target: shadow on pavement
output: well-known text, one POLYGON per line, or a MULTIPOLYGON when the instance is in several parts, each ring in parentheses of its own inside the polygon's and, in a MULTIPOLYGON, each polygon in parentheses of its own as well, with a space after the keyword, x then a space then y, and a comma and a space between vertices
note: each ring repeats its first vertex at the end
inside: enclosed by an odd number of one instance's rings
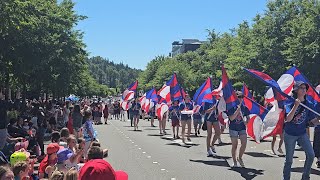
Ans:
POLYGON ((257 157, 270 158, 275 158, 275 156, 268 155, 268 154, 257 152, 245 152, 245 154, 253 157, 257 157))
POLYGON ((147 136, 159 137, 164 136, 163 134, 148 134, 147 136))
MULTIPOLYGON (((280 155, 279 153, 278 157, 285 158, 285 155, 280 155)), ((293 159, 299 158, 297 156, 293 156, 293 159)))
POLYGON ((161 139, 170 140, 171 141, 175 139, 172 137, 168 137, 162 136, 161 139))
POLYGON ((236 167, 232 167, 232 168, 228 170, 233 171, 240 173, 243 178, 247 180, 250 180, 256 177, 256 176, 263 175, 264 175, 264 170, 260 170, 249 168, 236 167))
POLYGON ((227 160, 233 158, 228 156, 223 156, 215 155, 217 156, 212 156, 212 158, 217 159, 222 159, 227 160))
POLYGON ((225 146, 232 145, 232 143, 222 143, 220 144, 215 145, 217 146, 225 146))
POLYGON ((192 145, 188 145, 181 143, 174 142, 172 143, 165 144, 167 145, 178 146, 188 148, 192 147, 192 145))
MULTIPOLYGON (((291 168, 291 171, 294 172, 298 172, 303 173, 304 168, 302 167, 294 167, 296 168, 291 168)), ((311 174, 320 176, 320 171, 315 169, 311 168, 311 174)))
POLYGON ((190 162, 202 163, 206 165, 217 166, 225 167, 229 167, 229 165, 227 161, 218 161, 210 160, 212 161, 198 160, 194 160, 190 159, 190 162))
MULTIPOLYGON (((146 128, 143 130, 155 130, 159 131, 159 128, 146 128)), ((142 125, 142 127, 143 127, 143 126, 142 125)))
POLYGON ((142 130, 137 130, 135 131, 131 129, 127 131, 139 132, 142 132, 142 130))

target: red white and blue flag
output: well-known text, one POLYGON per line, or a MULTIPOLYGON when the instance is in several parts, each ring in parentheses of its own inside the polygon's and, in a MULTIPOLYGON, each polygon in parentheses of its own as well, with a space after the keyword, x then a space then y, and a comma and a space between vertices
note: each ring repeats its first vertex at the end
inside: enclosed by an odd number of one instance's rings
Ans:
POLYGON ((176 73, 174 73, 171 78, 166 84, 166 85, 170 87, 170 93, 173 100, 173 101, 178 100, 179 100, 179 102, 183 101, 183 98, 184 100, 186 94, 182 87, 180 86, 178 82, 176 73))
POLYGON ((123 93, 122 98, 123 101, 129 101, 134 98, 137 90, 138 85, 138 81, 136 81, 130 85, 123 93))
POLYGON ((193 100, 195 104, 194 109, 194 113, 200 112, 199 111, 199 110, 203 103, 207 102, 208 103, 215 103, 213 99, 212 92, 212 83, 211 78, 208 78, 200 87, 196 92, 194 95, 193 100))
POLYGON ((314 104, 316 104, 320 102, 320 96, 316 89, 315 89, 306 77, 295 67, 295 66, 291 68, 284 74, 289 74, 293 76, 294 77, 294 81, 301 81, 309 85, 309 88, 307 92, 307 100, 308 100, 314 104))
POLYGON ((222 85, 223 97, 226 104, 226 109, 227 111, 239 105, 240 103, 235 92, 231 83, 229 80, 227 73, 223 65, 222 67, 222 85))
POLYGON ((243 95, 253 100, 254 100, 254 98, 250 91, 249 90, 245 83, 243 83, 242 91, 243 95))
POLYGON ((155 88, 153 88, 147 92, 146 95, 146 100, 145 109, 144 109, 148 115, 150 109, 153 108, 156 103, 158 103, 158 98, 157 93, 155 88))

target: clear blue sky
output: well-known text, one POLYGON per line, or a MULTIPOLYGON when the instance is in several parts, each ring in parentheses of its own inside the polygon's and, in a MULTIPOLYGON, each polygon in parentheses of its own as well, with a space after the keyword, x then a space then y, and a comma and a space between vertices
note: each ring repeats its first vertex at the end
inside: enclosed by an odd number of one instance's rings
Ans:
POLYGON ((263 13, 266 8, 267 0, 168 0, 75 0, 76 4, 76 10, 79 14, 88 16, 88 18, 80 23, 77 28, 81 30, 85 33, 84 40, 87 45, 87 49, 91 56, 101 56, 109 59, 117 63, 122 62, 136 68, 145 69, 148 62, 158 55, 168 55, 171 49, 171 43, 176 40, 191 38, 206 40, 207 33, 205 29, 214 29, 219 32, 225 32, 235 27, 244 20, 251 22, 253 17, 258 13, 263 13))

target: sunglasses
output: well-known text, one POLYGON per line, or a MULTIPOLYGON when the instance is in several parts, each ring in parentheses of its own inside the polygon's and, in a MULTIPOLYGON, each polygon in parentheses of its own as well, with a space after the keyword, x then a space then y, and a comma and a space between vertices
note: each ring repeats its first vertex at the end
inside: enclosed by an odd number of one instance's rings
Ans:
POLYGON ((236 97, 240 98, 244 98, 244 96, 242 95, 236 97))

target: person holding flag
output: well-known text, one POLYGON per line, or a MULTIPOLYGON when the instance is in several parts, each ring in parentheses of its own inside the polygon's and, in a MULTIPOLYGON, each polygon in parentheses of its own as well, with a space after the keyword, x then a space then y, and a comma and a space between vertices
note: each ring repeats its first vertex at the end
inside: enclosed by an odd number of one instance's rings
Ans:
POLYGON ((208 156, 214 156, 216 153, 216 149, 215 151, 214 145, 218 138, 220 137, 221 133, 220 126, 219 122, 217 118, 217 111, 216 104, 212 103, 208 103, 206 102, 203 107, 204 115, 204 121, 206 122, 207 126, 207 140, 206 140, 208 156), (212 131, 212 126, 215 132, 213 138, 212 137, 213 132, 212 131))
POLYGON ((186 124, 188 127, 188 131, 187 140, 190 141, 191 141, 190 137, 191 131, 191 114, 189 114, 190 110, 193 110, 193 105, 190 100, 190 96, 188 95, 186 95, 185 98, 185 102, 181 103, 180 106, 181 119, 182 129, 182 140, 184 144, 185 142, 185 128, 186 124))
POLYGON ((199 110, 198 112, 194 112, 193 115, 193 120, 195 132, 195 136, 198 137, 199 134, 200 136, 200 131, 202 123, 202 116, 199 110))
POLYGON ((155 112, 155 104, 150 110, 149 115, 151 118, 151 127, 156 127, 154 124, 154 118, 156 117, 155 112))
POLYGON ((173 103, 173 104, 169 109, 170 114, 172 123, 172 128, 174 136, 174 139, 180 139, 179 135, 177 134, 179 134, 179 130, 180 122, 179 123, 180 116, 179 107, 180 109, 179 104, 179 100, 175 100, 173 103))
POLYGON ((132 104, 133 122, 134 120, 134 131, 138 130, 138 125, 140 117, 140 114, 141 106, 139 102, 139 98, 136 98, 134 102, 132 104))
MULTIPOLYGON (((237 167, 237 162, 239 162, 240 166, 243 167, 245 166, 242 158, 244 153, 246 149, 247 141, 246 122, 244 118, 244 116, 246 116, 243 111, 245 111, 245 108, 241 108, 242 106, 241 105, 244 97, 241 91, 237 91, 236 93, 237 97, 241 104, 229 110, 228 109, 227 114, 229 118, 229 134, 231 139, 232 145, 232 149, 233 167, 237 167), (240 139, 241 145, 238 158, 236 158, 236 154, 238 143, 238 139, 240 139)), ((247 121, 250 118, 246 117, 247 121)))
POLYGON ((284 164, 283 175, 283 180, 290 180, 291 168, 293 161, 293 156, 295 149, 297 141, 305 152, 306 156, 306 160, 304 165, 304 169, 302 179, 310 179, 311 166, 312 166, 315 156, 310 140, 307 134, 306 129, 309 123, 316 125, 320 124, 319 123, 319 119, 316 118, 314 113, 310 110, 301 105, 302 104, 310 108, 311 109, 315 109, 312 103, 306 99, 306 93, 309 87, 308 84, 301 81, 296 81, 294 85, 293 92, 293 96, 295 99, 294 103, 290 104, 291 105, 286 105, 286 117, 284 127, 284 140, 286 152, 286 159, 284 164))

